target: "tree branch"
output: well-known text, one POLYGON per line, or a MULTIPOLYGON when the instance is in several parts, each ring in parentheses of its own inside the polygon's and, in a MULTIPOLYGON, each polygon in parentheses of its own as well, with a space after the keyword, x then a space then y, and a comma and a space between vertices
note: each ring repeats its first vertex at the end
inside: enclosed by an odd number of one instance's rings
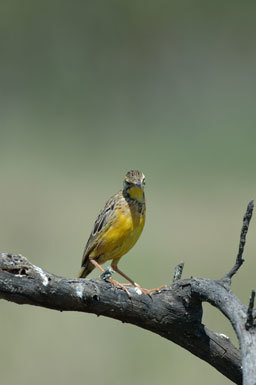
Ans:
POLYGON ((247 317, 246 323, 245 325, 247 331, 255 326, 254 323, 253 310, 254 306, 255 294, 255 290, 252 290, 250 299, 249 304, 249 306, 247 312, 247 317))
POLYGON ((182 274, 184 266, 184 262, 179 263, 177 266, 176 266, 174 270, 173 281, 174 282, 181 279, 182 274))
POLYGON ((230 286, 231 283, 231 279, 236 273, 242 265, 244 261, 243 256, 244 249, 246 241, 246 237, 251 219, 252 217, 254 206, 254 202, 253 200, 248 203, 246 212, 243 218, 243 223, 240 235, 240 239, 238 252, 235 264, 232 268, 222 279, 222 281, 227 280, 230 286))
POLYGON ((199 280, 192 279, 175 281, 173 285, 157 293, 153 293, 150 297, 144 294, 138 295, 134 289, 129 287, 131 298, 122 290, 113 287, 110 283, 100 279, 68 279, 51 274, 31 264, 25 257, 18 255, 0 254, 0 298, 20 304, 27 304, 49 308, 62 311, 78 311, 97 314, 112 318, 144 328, 176 343, 207 362, 231 380, 238 384, 242 384, 240 353, 232 344, 227 337, 209 330, 201 323, 202 313, 201 300, 199 296, 193 294, 195 284, 197 288, 199 280))

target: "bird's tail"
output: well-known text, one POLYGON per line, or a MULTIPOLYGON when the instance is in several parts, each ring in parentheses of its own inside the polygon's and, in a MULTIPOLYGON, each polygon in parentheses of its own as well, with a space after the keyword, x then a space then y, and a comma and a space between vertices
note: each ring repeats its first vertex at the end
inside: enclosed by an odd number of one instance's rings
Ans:
POLYGON ((96 267, 91 263, 89 262, 85 265, 87 266, 82 266, 82 267, 78 276, 78 278, 84 278, 96 267))

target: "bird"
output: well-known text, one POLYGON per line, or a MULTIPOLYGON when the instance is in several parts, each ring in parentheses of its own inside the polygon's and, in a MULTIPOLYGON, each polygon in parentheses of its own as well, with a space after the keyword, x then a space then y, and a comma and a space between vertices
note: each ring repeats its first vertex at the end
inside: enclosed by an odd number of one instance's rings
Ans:
MULTIPOLYGON (((111 260, 111 268, 118 273, 132 285, 142 290, 143 293, 149 294, 149 290, 143 288, 136 283, 118 268, 118 264, 122 256, 126 254, 135 244, 139 238, 143 230, 145 222, 146 209, 144 189, 145 185, 145 177, 143 173, 137 170, 131 170, 126 173, 122 189, 108 200, 96 219, 95 223, 84 250, 82 258, 82 267, 80 272, 78 278, 85 278, 95 267, 104 273, 103 269, 100 265, 111 260)), ((119 286, 130 295, 125 285, 118 282, 111 277, 110 280, 114 286, 119 286)), ((108 268, 107 277, 111 275, 108 268)))

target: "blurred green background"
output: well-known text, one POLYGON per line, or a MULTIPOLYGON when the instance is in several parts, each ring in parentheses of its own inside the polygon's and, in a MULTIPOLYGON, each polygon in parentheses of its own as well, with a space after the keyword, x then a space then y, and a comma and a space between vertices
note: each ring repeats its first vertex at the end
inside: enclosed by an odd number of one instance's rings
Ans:
MULTIPOLYGON (((151 288, 171 281, 174 266, 182 260, 185 264, 184 277, 193 276, 219 278, 230 268, 236 255, 242 219, 248 200, 255 198, 256 128, 255 99, 256 95, 255 2, 251 1, 128 1, 34 1, 2 0, 0 6, 1 55, 0 66, 0 171, 1 175, 0 226, 1 251, 25 254, 31 262, 59 275, 74 277, 80 269, 81 255, 96 216, 108 197, 119 190, 126 171, 133 168, 142 170, 146 176, 147 218, 145 229, 136 247, 121 260, 120 268, 143 286, 151 288)), ((144 330, 112 320, 87 314, 63 313, 1 301, 1 339, 0 356, 1 384, 70 384, 87 383, 92 385, 105 384, 192 384, 227 384, 231 382, 208 365, 181 348, 144 330)), ((251 288, 255 287, 255 219, 253 219, 246 248, 246 263, 233 281, 233 291, 247 304, 251 288)), ((237 343, 230 325, 218 311, 205 305, 204 321, 208 327, 227 334, 237 343)))

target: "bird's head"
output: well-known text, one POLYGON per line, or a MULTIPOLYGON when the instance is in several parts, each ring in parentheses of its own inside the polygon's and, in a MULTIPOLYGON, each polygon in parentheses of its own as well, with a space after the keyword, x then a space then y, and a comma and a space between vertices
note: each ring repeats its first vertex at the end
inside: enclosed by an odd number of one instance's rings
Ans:
POLYGON ((144 191, 145 181, 145 177, 143 173, 137 170, 132 170, 128 172, 127 173, 124 180, 124 186, 123 191, 131 198, 139 201, 142 202, 144 198, 144 191))

